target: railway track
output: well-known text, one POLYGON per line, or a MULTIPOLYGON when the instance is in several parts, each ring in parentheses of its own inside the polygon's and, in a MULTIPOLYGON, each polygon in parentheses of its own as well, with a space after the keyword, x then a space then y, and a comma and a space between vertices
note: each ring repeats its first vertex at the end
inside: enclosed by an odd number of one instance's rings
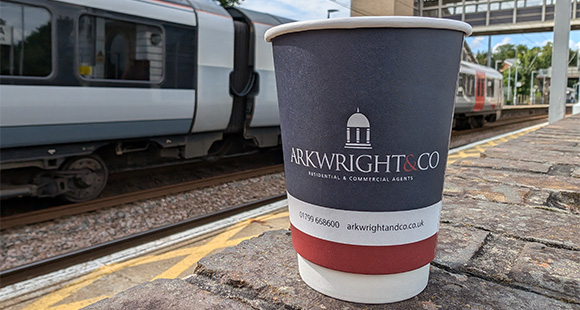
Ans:
POLYGON ((95 200, 83 203, 71 204, 8 216, 2 218, 2 230, 11 228, 22 225, 29 225, 46 221, 57 219, 62 217, 94 211, 143 200, 184 192, 247 178, 282 172, 284 167, 282 164, 233 173, 172 185, 139 191, 129 193, 95 200))
POLYGON ((4 287, 16 283, 35 277, 66 268, 70 266, 91 260, 148 242, 191 229, 248 211, 282 200, 286 198, 286 194, 279 194, 268 198, 222 210, 160 227, 144 232, 106 242, 86 248, 73 251, 46 259, 2 271, 0 271, 0 287, 4 287))

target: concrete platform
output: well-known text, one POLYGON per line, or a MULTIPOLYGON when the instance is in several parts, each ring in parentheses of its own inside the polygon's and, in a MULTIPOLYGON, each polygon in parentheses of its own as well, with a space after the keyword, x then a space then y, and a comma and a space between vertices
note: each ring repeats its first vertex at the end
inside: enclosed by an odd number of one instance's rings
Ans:
POLYGON ((301 281, 297 269, 296 255, 291 244, 290 232, 286 230, 269 232, 201 260, 192 274, 182 279, 160 279, 145 283, 89 306, 84 309, 472 309, 580 309, 580 116, 574 116, 488 150, 480 158, 460 160, 448 167, 444 196, 437 256, 431 266, 431 276, 427 288, 418 296, 399 303, 383 305, 364 305, 345 302, 327 297, 311 289, 301 281))

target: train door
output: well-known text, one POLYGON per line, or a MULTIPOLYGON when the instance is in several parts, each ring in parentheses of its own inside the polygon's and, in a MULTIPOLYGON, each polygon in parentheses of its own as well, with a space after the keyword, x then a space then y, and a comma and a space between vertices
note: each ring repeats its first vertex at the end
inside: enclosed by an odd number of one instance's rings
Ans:
POLYGON ((483 109, 485 101, 485 83, 486 85, 485 73, 480 72, 476 72, 476 78, 475 99, 475 103, 473 111, 480 111, 483 109))
POLYGON ((486 78, 486 97, 489 103, 492 110, 496 110, 497 101, 495 91, 495 83, 494 79, 490 78, 486 78))

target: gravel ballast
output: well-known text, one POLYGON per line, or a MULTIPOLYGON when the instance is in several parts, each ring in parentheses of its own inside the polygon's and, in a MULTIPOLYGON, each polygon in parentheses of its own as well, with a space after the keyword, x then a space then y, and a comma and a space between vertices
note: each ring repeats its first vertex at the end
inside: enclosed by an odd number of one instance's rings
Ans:
POLYGON ((284 173, 277 173, 268 175, 232 182, 188 192, 151 199, 78 215, 63 218, 56 220, 2 231, 0 238, 0 270, 5 270, 51 257, 134 234, 165 225, 174 223, 231 207, 277 195, 285 192, 284 173))

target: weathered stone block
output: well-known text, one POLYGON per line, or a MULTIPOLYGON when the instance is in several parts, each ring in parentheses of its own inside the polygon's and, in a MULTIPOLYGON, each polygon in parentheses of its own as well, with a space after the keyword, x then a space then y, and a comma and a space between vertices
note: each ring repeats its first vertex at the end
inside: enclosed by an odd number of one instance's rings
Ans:
POLYGON ((510 169, 510 170, 545 174, 550 170, 551 164, 542 162, 535 162, 516 160, 509 160, 506 166, 506 159, 494 158, 486 157, 484 158, 468 158, 462 159, 453 163, 453 165, 457 166, 468 167, 480 168, 497 169, 505 170, 510 169))
POLYGON ((518 160, 542 163, 558 164, 573 163, 580 161, 580 155, 576 153, 561 152, 550 150, 534 149, 534 151, 524 148, 511 148, 507 146, 503 146, 501 147, 496 147, 486 150, 482 155, 482 157, 495 158, 514 161, 518 160))
POLYGON ((559 212, 519 205, 494 203, 485 201, 466 199, 454 197, 444 197, 441 217, 442 221, 454 224, 461 224, 471 226, 492 232, 504 234, 522 239, 527 239, 540 241, 578 250, 580 249, 580 236, 576 227, 580 224, 580 217, 570 213, 559 212))
POLYGON ((575 167, 571 174, 571 177, 578 178, 580 178, 580 166, 576 166, 578 167, 575 167))
POLYGON ((159 279, 154 281, 145 283, 88 306, 82 309, 89 310, 108 310, 112 309, 121 310, 145 310, 156 309, 187 310, 194 309, 199 310, 230 309, 255 309, 247 305, 242 303, 237 300, 214 294, 196 287, 183 280, 177 279, 159 279))
POLYGON ((524 241, 492 234, 490 234, 486 239, 483 245, 476 254, 469 262, 464 269, 472 273, 485 278, 490 278, 495 280, 508 283, 512 282, 508 275, 520 253, 523 249, 525 245, 524 241))
POLYGON ((444 188, 444 195, 449 196, 454 196, 458 197, 504 203, 521 204, 525 203, 525 199, 530 193, 532 189, 524 188, 515 188, 512 186, 482 181, 483 180, 465 179, 454 175, 450 175, 445 179, 444 188))
POLYGON ((552 296, 575 303, 580 303, 580 256, 577 251, 556 248, 537 243, 524 241, 497 235, 490 234, 481 248, 465 266, 464 270, 472 274, 499 282, 504 282, 517 287, 521 287, 545 295, 552 296))
POLYGON ((440 266, 453 269, 458 270, 469 262, 472 257, 480 248, 489 232, 476 229, 471 227, 442 224, 439 231, 436 256, 434 262, 440 266))
MULTIPOLYGON (((543 289, 560 293, 565 298, 576 303, 580 303, 580 256, 578 252, 569 250, 550 247, 537 243, 527 243, 515 262, 513 267, 508 276, 513 281, 524 284, 530 288, 538 289, 543 289)), ((544 292, 545 294, 554 295, 552 292, 544 292)))
POLYGON ((447 175, 452 175, 467 180, 477 180, 481 182, 487 182, 508 185, 514 187, 522 187, 539 190, 561 191, 561 190, 577 192, 580 191, 580 180, 574 177, 556 176, 537 174, 525 173, 513 171, 498 170, 451 166, 447 170, 447 175))

